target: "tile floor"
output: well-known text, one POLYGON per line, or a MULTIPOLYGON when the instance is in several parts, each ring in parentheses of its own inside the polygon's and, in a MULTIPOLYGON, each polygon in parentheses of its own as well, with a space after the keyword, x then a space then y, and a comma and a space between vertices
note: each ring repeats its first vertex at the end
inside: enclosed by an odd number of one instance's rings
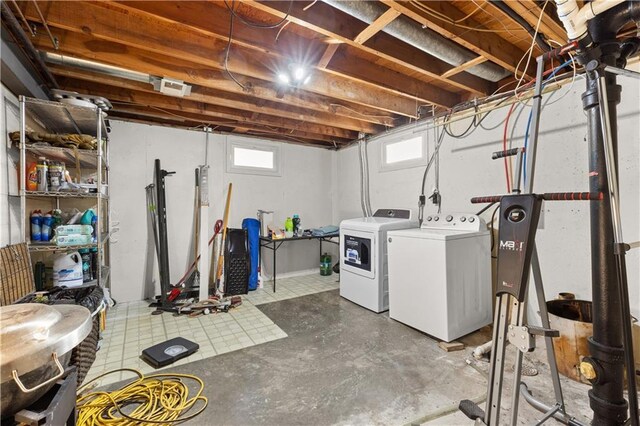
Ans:
MULTIPOLYGON (((174 366, 181 365, 274 340, 287 337, 285 333, 255 306, 257 305, 322 292, 338 288, 337 275, 325 277, 316 274, 305 276, 277 279, 277 292, 273 293, 272 282, 266 282, 264 288, 253 291, 243 297, 243 304, 226 314, 217 314, 190 318, 186 316, 176 317, 167 313, 160 315, 151 315, 152 308, 148 308, 148 302, 144 301, 121 303, 110 309, 107 316, 107 324, 96 359, 86 378, 84 383, 106 372, 121 368, 130 368, 139 370, 144 374, 151 374, 155 369, 142 360, 140 356, 142 350, 153 345, 178 336, 194 341, 200 345, 198 352, 173 364, 174 366)), ((97 385, 105 385, 133 377, 133 373, 121 372, 105 376, 97 385)))

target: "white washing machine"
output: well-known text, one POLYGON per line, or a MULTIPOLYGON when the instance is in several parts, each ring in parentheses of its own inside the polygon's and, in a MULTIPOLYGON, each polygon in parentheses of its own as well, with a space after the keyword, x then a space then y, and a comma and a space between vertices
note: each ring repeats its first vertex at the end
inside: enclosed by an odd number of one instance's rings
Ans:
POLYGON ((490 235, 485 223, 479 216, 472 214, 439 214, 427 216, 420 229, 390 231, 388 235, 389 265, 389 314, 392 318, 441 340, 449 342, 474 331, 492 322, 492 300, 490 235))
POLYGON ((388 310, 388 278, 386 233, 390 230, 413 228, 418 228, 418 221, 411 218, 411 210, 389 209, 380 209, 371 217, 348 219, 341 222, 340 227, 340 295, 345 298, 377 313, 388 310))

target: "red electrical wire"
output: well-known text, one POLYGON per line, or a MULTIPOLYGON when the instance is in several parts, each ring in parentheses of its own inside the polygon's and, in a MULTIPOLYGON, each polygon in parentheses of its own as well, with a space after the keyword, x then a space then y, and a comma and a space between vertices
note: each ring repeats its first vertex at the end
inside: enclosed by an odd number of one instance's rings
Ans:
MULTIPOLYGON (((506 117, 505 122, 503 134, 503 150, 506 151, 507 149, 507 141, 508 125, 510 117, 517 103, 512 103, 506 117)), ((509 161, 507 157, 504 157, 505 176, 506 180, 507 189, 507 193, 511 193, 511 183, 510 178, 511 172, 509 168, 509 161)))

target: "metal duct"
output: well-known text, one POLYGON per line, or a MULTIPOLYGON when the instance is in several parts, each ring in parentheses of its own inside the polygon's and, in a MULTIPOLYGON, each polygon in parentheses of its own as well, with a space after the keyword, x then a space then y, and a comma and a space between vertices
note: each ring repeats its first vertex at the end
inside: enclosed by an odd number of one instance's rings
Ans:
MULTIPOLYGON (((447 39, 427 28, 423 28, 420 24, 405 16, 401 15, 384 27, 382 31, 418 49, 454 66, 459 66, 477 57, 478 55, 447 39)), ((383 14, 387 8, 378 2, 364 1, 322 0, 327 4, 364 22, 370 24, 383 14)), ((465 70, 469 73, 489 81, 496 82, 510 75, 510 73, 501 67, 491 62, 485 62, 465 70)))
POLYGON ((41 53, 42 57, 46 62, 66 66, 78 68, 89 71, 125 79, 147 83, 152 83, 151 75, 143 73, 129 70, 118 67, 81 59, 58 54, 54 53, 44 52, 41 53))

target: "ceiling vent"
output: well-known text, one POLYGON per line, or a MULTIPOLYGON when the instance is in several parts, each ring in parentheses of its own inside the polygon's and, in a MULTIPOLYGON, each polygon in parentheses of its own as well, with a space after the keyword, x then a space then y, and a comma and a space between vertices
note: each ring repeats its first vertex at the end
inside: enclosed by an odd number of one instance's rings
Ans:
POLYGON ((180 80, 176 80, 168 78, 152 78, 151 82, 153 85, 155 90, 166 95, 178 97, 182 97, 190 95, 191 91, 191 86, 187 84, 180 80))

